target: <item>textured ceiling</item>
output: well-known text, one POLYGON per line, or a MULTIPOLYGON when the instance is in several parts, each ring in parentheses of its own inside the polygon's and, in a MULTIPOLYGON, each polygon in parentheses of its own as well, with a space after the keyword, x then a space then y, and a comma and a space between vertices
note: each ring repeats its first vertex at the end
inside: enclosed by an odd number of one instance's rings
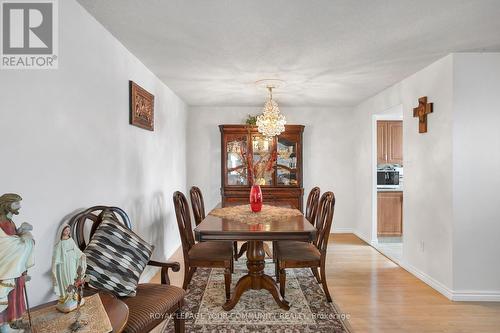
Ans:
POLYGON ((165 83, 189 105, 262 105, 266 92, 254 85, 254 81, 265 78, 281 78, 288 84, 274 94, 280 105, 330 105, 341 106, 354 105, 415 72, 450 52, 471 51, 500 51, 500 0, 257 0, 78 0, 82 5, 165 83))

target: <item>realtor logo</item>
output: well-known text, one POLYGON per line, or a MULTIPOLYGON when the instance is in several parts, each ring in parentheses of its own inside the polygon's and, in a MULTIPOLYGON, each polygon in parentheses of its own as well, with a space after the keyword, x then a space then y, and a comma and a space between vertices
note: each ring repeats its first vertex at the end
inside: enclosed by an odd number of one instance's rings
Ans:
POLYGON ((33 0, 29 1, 11 0, 3 0, 1 3, 1 18, 2 22, 1 26, 2 30, 1 35, 2 39, 1 44, 1 69, 56 69, 58 64, 57 4, 55 0, 33 0))

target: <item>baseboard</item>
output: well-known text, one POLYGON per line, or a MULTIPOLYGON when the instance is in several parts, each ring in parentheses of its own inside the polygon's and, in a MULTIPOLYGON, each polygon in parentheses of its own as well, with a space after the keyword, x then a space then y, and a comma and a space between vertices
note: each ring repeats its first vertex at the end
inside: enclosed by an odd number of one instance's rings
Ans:
MULTIPOLYGON (((392 261, 428 285, 442 294, 446 297, 451 300, 452 295, 452 291, 448 289, 448 288, 438 281, 434 279, 412 266, 402 261, 392 259, 392 258, 387 257, 392 261)), ((364 237, 357 232, 354 232, 355 235, 374 248, 380 252, 375 241, 369 240, 364 237)))
MULTIPOLYGON (((485 292, 481 291, 453 291, 438 281, 411 265, 403 261, 395 260, 387 257, 404 269, 440 293, 447 298, 452 301, 476 302, 480 301, 485 302, 500 302, 500 291, 485 292)), ((354 230, 353 234, 378 251, 376 242, 369 240, 354 230)))
POLYGON ((500 291, 489 292, 475 291, 454 291, 451 300, 456 301, 460 301, 479 302, 477 301, 486 302, 500 302, 500 291))
MULTIPOLYGON (((453 295, 453 292, 440 282, 432 278, 428 275, 409 264, 402 261, 397 261, 392 259, 392 258, 387 257, 400 267, 414 276, 432 288, 436 290, 442 294, 447 298, 451 300, 453 295)), ((354 232, 354 234, 376 250, 380 252, 380 251, 377 247, 377 243, 371 240, 369 240, 364 237, 357 232, 354 232)))
POLYGON ((353 234, 362 240, 366 243, 371 246, 374 246, 375 242, 371 240, 369 240, 358 232, 357 231, 353 231, 353 234))
POLYGON ((453 295, 453 291, 451 290, 440 282, 431 277, 413 266, 403 261, 401 261, 398 265, 422 281, 449 299, 452 300, 453 295))

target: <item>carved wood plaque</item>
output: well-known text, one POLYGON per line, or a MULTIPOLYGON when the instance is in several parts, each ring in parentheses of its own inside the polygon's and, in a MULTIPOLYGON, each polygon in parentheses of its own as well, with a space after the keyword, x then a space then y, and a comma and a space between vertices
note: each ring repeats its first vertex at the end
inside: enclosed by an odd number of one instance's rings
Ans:
POLYGON ((130 124, 136 126, 152 131, 154 131, 154 96, 150 93, 132 81, 129 81, 130 99, 130 124))

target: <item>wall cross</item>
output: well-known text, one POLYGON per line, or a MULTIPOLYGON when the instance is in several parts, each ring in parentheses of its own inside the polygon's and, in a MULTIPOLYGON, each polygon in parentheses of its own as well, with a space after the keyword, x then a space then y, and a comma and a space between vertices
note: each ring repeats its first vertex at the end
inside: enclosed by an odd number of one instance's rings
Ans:
POLYGON ((427 131, 427 116, 428 114, 433 112, 433 103, 427 103, 427 98, 426 96, 424 97, 420 97, 418 101, 419 101, 419 103, 418 107, 414 108, 413 111, 413 116, 419 118, 419 133, 426 133, 427 131))

